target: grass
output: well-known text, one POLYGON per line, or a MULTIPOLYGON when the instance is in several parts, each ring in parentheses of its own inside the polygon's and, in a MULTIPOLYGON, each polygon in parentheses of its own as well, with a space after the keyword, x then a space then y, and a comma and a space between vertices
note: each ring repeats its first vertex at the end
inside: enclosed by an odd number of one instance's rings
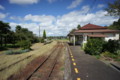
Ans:
POLYGON ((120 61, 120 57, 119 59, 115 59, 115 61, 120 61))
POLYGON ((115 62, 120 62, 120 55, 116 55, 112 53, 105 51, 107 52, 104 52, 99 55, 92 55, 94 56, 98 59, 104 62, 109 65, 109 63, 114 61, 115 62))
POLYGON ((26 65, 32 61, 32 60, 41 55, 44 55, 42 54, 50 50, 56 43, 57 42, 52 42, 52 43, 45 45, 39 43, 35 44, 31 47, 31 48, 34 50, 23 54, 13 55, 6 55, 4 54, 0 56, 0 69, 1 69, 14 63, 17 61, 18 61, 25 58, 26 57, 31 55, 33 56, 29 58, 24 60, 24 61, 19 62, 19 63, 12 66, 11 67, 0 72, 0 76, 3 76, 1 77, 0 78, 0 80, 6 80, 10 75, 14 74, 25 67, 26 65))
POLYGON ((101 56, 99 55, 92 55, 94 56, 98 59, 100 59, 101 56))
POLYGON ((67 39, 54 39, 57 41, 68 42, 70 41, 67 39))
POLYGON ((61 67, 61 70, 64 71, 64 67, 61 67))

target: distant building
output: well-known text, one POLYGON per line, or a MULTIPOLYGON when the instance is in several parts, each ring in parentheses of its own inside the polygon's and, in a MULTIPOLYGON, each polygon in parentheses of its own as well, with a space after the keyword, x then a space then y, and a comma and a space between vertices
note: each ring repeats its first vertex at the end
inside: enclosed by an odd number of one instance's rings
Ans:
POLYGON ((111 40, 109 39, 114 40, 120 40, 120 30, 111 30, 106 27, 104 27, 92 24, 88 23, 90 24, 85 25, 78 30, 76 30, 72 32, 71 31, 68 35, 70 42, 72 42, 75 46, 75 44, 79 44, 84 45, 82 44, 86 43, 89 38, 100 38, 105 40, 106 41, 111 40))

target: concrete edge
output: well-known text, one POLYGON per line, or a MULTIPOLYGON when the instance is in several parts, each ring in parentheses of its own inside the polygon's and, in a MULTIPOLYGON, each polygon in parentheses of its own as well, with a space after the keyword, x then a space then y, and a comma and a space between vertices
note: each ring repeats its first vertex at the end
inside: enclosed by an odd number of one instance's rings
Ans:
POLYGON ((111 65, 112 66, 118 71, 120 72, 120 66, 114 63, 110 63, 111 65))
POLYGON ((67 46, 66 48, 65 61, 65 65, 64 76, 64 80, 72 80, 71 67, 70 63, 71 64, 69 57, 70 57, 69 54, 67 46))

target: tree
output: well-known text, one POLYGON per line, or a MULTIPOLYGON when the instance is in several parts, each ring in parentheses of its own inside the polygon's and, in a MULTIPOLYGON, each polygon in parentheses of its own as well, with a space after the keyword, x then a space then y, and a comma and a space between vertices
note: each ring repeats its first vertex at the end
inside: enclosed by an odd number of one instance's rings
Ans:
POLYGON ((46 31, 44 29, 43 34, 43 39, 46 39, 46 31))
POLYGON ((20 25, 17 25, 16 28, 15 32, 16 30, 16 32, 20 32, 21 28, 22 29, 20 25))
POLYGON ((114 16, 119 16, 120 18, 120 0, 117 0, 112 3, 108 3, 108 7, 105 9, 108 13, 109 15, 114 16))
POLYGON ((32 33, 34 32, 30 31, 26 28, 22 28, 21 26, 17 25, 16 28, 16 33, 15 31, 17 38, 17 40, 18 42, 24 40, 28 40, 32 43, 36 42, 37 41, 38 43, 37 37, 32 33))
POLYGON ((2 48, 3 44, 3 40, 5 44, 6 47, 7 34, 8 35, 10 31, 10 28, 9 23, 5 23, 1 21, 0 22, 0 43, 2 48))
POLYGON ((69 32, 72 33, 77 30, 75 29, 73 29, 69 32))
POLYGON ((110 29, 120 30, 120 18, 118 21, 114 21, 112 25, 109 26, 110 29))
POLYGON ((77 27, 78 30, 81 28, 80 23, 77 27))

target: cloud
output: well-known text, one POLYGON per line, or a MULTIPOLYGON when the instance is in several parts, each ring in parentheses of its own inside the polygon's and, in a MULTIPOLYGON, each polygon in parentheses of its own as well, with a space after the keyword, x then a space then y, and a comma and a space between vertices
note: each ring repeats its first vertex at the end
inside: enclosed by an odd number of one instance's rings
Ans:
POLYGON ((83 1, 81 0, 75 0, 66 8, 69 9, 75 8, 83 1))
POLYGON ((39 0, 9 0, 10 3, 13 4, 25 5, 28 4, 34 4, 39 2, 39 0))
POLYGON ((20 17, 12 16, 9 18, 12 20, 17 20, 22 21, 24 20, 20 17))
POLYGON ((87 13, 90 9, 91 8, 87 5, 86 5, 82 7, 81 10, 82 13, 87 13))
POLYGON ((49 3, 52 3, 56 1, 57 0, 48 0, 49 3))
POLYGON ((0 4, 0 9, 3 10, 5 10, 5 8, 1 5, 0 4))
POLYGON ((7 18, 5 17, 9 14, 6 14, 0 13, 0 19, 2 19, 7 18))
POLYGON ((43 23, 47 22, 48 23, 53 23, 50 21, 54 21, 55 19, 55 17, 50 15, 35 15, 29 14, 25 16, 24 19, 25 20, 30 20, 34 22, 39 22, 43 23))
POLYGON ((98 6, 98 8, 102 8, 106 5, 102 4, 98 4, 97 8, 98 6))
POLYGON ((33 31, 36 35, 38 31, 36 31, 40 28, 38 28, 38 24, 34 23, 19 23, 11 22, 10 25, 12 30, 15 30, 16 25, 19 25, 23 27, 23 28, 27 28, 32 31, 33 31))
MULTIPOLYGON (((80 9, 82 10, 74 11, 72 11, 66 14, 59 16, 56 17, 51 15, 35 15, 29 14, 20 19, 24 20, 24 22, 23 24, 22 22, 18 24, 26 28, 27 28, 32 31, 36 34, 38 35, 39 25, 41 30, 41 34, 42 36, 42 31, 45 29, 47 33, 47 36, 66 36, 69 32, 71 29, 76 28, 79 23, 82 26, 87 24, 90 23, 102 26, 107 26, 113 23, 113 22, 118 20, 119 19, 111 16, 104 16, 108 13, 105 11, 101 10, 94 13, 90 13, 86 14, 86 13, 89 9, 89 6, 84 6, 80 9)), ((12 21, 11 26, 13 26, 17 25, 17 23, 13 23, 12 21)))

